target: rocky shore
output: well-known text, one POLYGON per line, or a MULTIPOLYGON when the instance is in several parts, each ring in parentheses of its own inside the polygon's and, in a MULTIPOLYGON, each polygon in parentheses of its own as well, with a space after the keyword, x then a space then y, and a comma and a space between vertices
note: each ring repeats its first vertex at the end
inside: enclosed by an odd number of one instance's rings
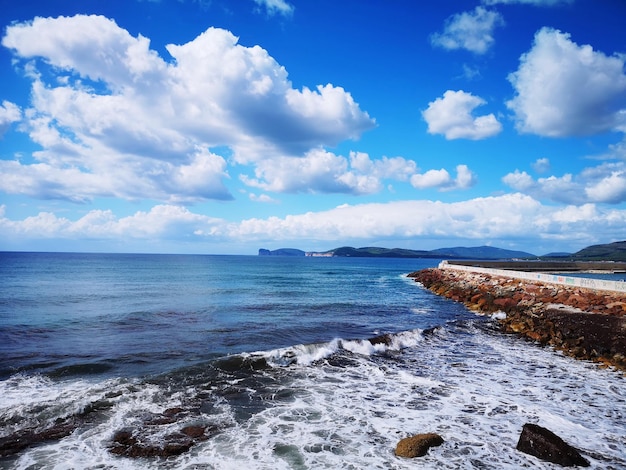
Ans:
POLYGON ((626 299, 624 294, 573 287, 532 282, 487 274, 432 268, 408 274, 434 293, 464 304, 477 313, 492 315, 500 311, 507 315, 495 315, 505 332, 514 333, 561 351, 565 354, 580 359, 594 361, 626 371, 626 299))

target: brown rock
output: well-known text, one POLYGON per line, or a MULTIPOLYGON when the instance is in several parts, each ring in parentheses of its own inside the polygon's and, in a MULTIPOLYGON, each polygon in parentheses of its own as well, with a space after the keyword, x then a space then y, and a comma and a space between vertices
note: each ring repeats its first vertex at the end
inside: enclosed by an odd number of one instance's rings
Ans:
POLYGON ((161 445, 157 445, 145 443, 138 439, 133 431, 124 429, 115 433, 112 444, 109 448, 110 452, 117 455, 134 458, 149 457, 167 457, 179 455, 189 450, 195 442, 189 436, 181 434, 173 434, 166 436, 161 445))
POLYGON ((29 447, 40 443, 59 440, 71 434, 78 427, 78 423, 72 419, 59 420, 53 425, 42 430, 30 429, 21 430, 0 439, 0 458, 16 454, 21 451, 29 447))
POLYGON ((395 451, 395 455, 401 457, 411 458, 423 456, 426 454, 429 448, 443 444, 444 440, 441 436, 435 433, 426 433, 424 434, 419 434, 402 439, 397 445, 395 451))
POLYGON ((534 456, 542 460, 568 467, 575 466, 589 466, 589 462, 581 456, 578 450, 568 444, 549 430, 537 425, 528 423, 524 425, 517 446, 517 450, 534 456))
POLYGON ((205 426, 193 425, 189 425, 180 430, 183 434, 189 437, 196 439, 204 437, 206 428, 205 426))

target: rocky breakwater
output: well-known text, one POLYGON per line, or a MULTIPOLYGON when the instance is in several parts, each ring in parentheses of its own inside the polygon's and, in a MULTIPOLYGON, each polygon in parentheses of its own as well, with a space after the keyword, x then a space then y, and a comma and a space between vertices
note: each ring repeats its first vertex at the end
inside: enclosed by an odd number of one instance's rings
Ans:
POLYGON ((415 272, 408 275, 436 294, 464 303, 470 309, 482 314, 492 314, 503 311, 506 315, 495 315, 504 331, 518 334, 544 345, 548 345, 578 359, 593 360, 626 371, 626 298, 624 294, 536 282, 523 281, 506 277, 448 269, 431 268, 415 272))

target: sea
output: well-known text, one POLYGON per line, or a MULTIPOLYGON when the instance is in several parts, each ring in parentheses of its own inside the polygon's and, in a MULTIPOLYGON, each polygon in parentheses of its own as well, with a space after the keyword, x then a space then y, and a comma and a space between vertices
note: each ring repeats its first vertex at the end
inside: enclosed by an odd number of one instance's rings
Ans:
POLYGON ((626 469, 626 382, 624 373, 567 357, 553 350, 499 331, 494 318, 476 315, 462 305, 433 294, 406 274, 438 264, 439 260, 410 259, 128 254, 34 253, 0 252, 0 445, 15 436, 36 435, 61 423, 72 423, 71 431, 42 439, 0 459, 0 469, 504 469, 551 469, 560 467, 515 450, 524 423, 544 426, 578 449, 595 469, 626 469), (160 448, 189 425, 205 432, 187 452, 167 457, 130 457, 112 452, 116 436, 124 432, 146 448, 160 448), (430 432, 441 434, 444 443, 416 461, 395 456, 395 446, 403 437, 430 432))

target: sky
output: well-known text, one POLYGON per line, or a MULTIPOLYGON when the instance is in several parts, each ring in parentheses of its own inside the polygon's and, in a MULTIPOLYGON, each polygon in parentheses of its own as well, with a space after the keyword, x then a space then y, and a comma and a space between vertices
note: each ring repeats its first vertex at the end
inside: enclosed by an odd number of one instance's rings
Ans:
POLYGON ((295 248, 321 252, 345 245, 421 249, 485 245, 534 253, 575 252, 590 245, 626 240, 626 2, 622 0, 338 0, 0 0, 0 250, 238 254, 256 254, 259 249, 295 248))

